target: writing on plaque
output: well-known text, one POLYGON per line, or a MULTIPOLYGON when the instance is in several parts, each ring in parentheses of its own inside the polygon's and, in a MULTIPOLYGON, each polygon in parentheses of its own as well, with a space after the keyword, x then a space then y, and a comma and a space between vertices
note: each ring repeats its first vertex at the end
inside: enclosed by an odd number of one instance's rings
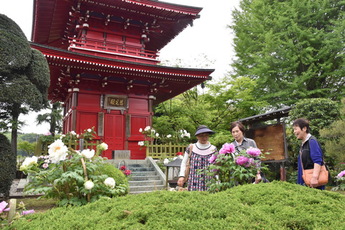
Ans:
POLYGON ((107 109, 126 109, 127 107, 127 97, 125 96, 107 95, 105 96, 105 100, 104 107, 107 109))

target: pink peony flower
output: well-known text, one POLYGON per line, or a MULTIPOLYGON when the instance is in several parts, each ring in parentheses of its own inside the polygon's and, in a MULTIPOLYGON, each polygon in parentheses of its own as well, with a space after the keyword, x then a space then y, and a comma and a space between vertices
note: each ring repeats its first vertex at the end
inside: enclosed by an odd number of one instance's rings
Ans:
POLYGON ((341 171, 337 176, 337 178, 341 178, 341 177, 345 176, 345 170, 341 171))
POLYGON ((1 202, 0 203, 0 213, 2 213, 5 209, 8 204, 7 202, 3 201, 1 202))
POLYGON ((26 210, 22 212, 22 215, 26 215, 35 213, 36 212, 32 209, 30 210, 26 210))
POLYGON ((240 165, 244 165, 243 166, 248 163, 249 160, 250 159, 244 156, 240 156, 236 158, 236 164, 240 165))
POLYGON ((247 164, 246 162, 245 167, 248 167, 256 165, 255 164, 255 162, 253 158, 249 158, 247 164))
POLYGON ((45 163, 41 166, 45 169, 49 167, 49 164, 48 163, 45 163))
POLYGON ((222 147, 219 152, 220 154, 233 153, 235 152, 235 146, 231 143, 232 144, 225 143, 222 147))
POLYGON ((216 159, 217 159, 217 155, 215 154, 213 154, 209 159, 209 163, 211 164, 215 163, 216 159))
POLYGON ((261 154, 261 150, 257 148, 249 147, 251 148, 249 148, 246 150, 247 154, 252 155, 250 156, 256 157, 260 155, 261 154))
POLYGON ((124 174, 127 176, 131 174, 131 170, 124 170, 124 174))

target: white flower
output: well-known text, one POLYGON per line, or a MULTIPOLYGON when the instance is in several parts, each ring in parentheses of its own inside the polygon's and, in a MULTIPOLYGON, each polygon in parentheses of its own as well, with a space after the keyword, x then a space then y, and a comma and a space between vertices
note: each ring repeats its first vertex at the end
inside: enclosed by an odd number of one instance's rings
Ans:
POLYGON ((103 151, 107 150, 108 149, 108 145, 105 143, 103 142, 99 145, 99 149, 103 151))
POLYGON ((109 187, 114 188, 116 184, 115 180, 111 177, 109 177, 105 179, 104 184, 109 187))
POLYGON ((169 134, 168 133, 167 138, 171 138, 172 136, 173 135, 169 134))
POLYGON ((159 137, 159 133, 156 133, 156 137, 159 137))
POLYGON ((169 159, 165 158, 163 162, 165 165, 169 163, 170 162, 169 159))
POLYGON ((52 163, 57 163, 60 161, 65 160, 68 153, 67 154, 68 149, 64 144, 61 139, 58 139, 50 145, 48 147, 48 151, 49 157, 52 163))
POLYGON ((151 129, 151 133, 155 134, 157 132, 153 129, 151 129))
POLYGON ((94 187, 94 183, 91 181, 89 180, 84 183, 84 188, 88 190, 90 190, 94 187))
POLYGON ((139 141, 138 144, 140 146, 144 146, 144 141, 139 141))
POLYGON ((146 126, 144 130, 144 131, 148 131, 152 128, 150 126, 146 126))
POLYGON ((87 132, 92 132, 92 129, 88 128, 90 129, 87 129, 87 132))
POLYGON ((141 127, 139 130, 140 134, 143 130, 141 127))
POLYGON ((26 157, 21 166, 22 167, 26 167, 32 164, 36 164, 35 163, 37 164, 38 158, 35 156, 31 157, 26 157))
POLYGON ((177 158, 179 159, 183 159, 183 156, 182 155, 178 155, 177 158))
POLYGON ((184 133, 181 135, 181 138, 186 137, 190 138, 190 133, 186 133, 188 132, 184 133))
POLYGON ((91 149, 93 150, 88 149, 84 149, 83 151, 82 149, 81 155, 88 159, 91 159, 95 154, 95 150, 91 149))
POLYGON ((76 132, 75 131, 71 131, 70 134, 75 135, 76 135, 76 132))

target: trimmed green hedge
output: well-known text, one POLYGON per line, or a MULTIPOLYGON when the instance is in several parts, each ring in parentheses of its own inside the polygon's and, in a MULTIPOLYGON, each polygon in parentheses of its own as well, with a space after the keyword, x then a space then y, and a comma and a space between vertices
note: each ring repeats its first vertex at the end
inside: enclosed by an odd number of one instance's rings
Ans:
POLYGON ((273 183, 252 184, 234 187, 226 191, 213 194, 205 192, 180 192, 160 191, 111 199, 102 199, 96 202, 80 207, 56 208, 45 213, 26 216, 16 221, 8 229, 144 229, 345 229, 345 196, 334 192, 322 191, 284 182, 271 182, 273 183))

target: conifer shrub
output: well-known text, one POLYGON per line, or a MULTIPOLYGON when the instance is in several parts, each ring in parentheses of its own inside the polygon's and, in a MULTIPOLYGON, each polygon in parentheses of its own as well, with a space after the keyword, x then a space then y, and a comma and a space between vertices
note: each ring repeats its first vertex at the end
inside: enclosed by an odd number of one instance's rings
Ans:
POLYGON ((290 183, 275 181, 271 183, 250 184, 237 186, 218 193, 198 192, 182 192, 162 191, 112 198, 104 198, 81 207, 55 208, 45 213, 29 215, 16 220, 8 229, 105 229, 210 229, 345 229, 345 217, 343 213, 345 206, 345 196, 335 192, 317 190, 290 183))
POLYGON ((16 173, 16 155, 12 152, 11 145, 9 141, 5 135, 1 134, 0 135, 0 197, 4 197, 5 199, 9 197, 10 189, 12 182, 15 177, 16 173))

